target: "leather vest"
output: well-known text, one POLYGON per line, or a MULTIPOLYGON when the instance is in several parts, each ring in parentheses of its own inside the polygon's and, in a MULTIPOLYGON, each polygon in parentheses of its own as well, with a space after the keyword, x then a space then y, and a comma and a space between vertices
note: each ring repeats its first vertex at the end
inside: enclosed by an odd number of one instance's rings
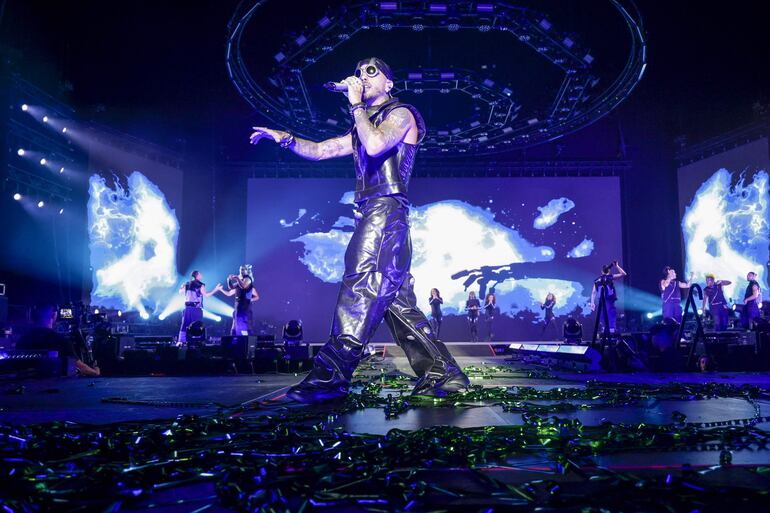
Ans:
POLYGON ((415 119, 418 131, 418 139, 416 144, 401 142, 383 154, 375 157, 368 155, 365 148, 359 139, 355 126, 351 130, 354 162, 356 173, 356 180, 355 201, 359 203, 378 197, 399 194, 406 195, 410 178, 418 148, 426 133, 424 120, 414 106, 399 102, 397 98, 393 98, 380 105, 370 107, 367 111, 370 121, 378 127, 395 108, 408 108, 415 119))

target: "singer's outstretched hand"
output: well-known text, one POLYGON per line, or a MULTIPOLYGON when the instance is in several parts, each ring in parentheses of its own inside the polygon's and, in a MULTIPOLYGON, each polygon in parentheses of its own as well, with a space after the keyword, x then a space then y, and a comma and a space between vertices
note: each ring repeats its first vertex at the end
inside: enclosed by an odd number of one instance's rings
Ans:
POLYGON ((270 129, 263 127, 252 127, 255 131, 251 134, 250 139, 250 143, 254 145, 258 143, 262 139, 268 138, 272 140, 277 143, 289 135, 288 133, 283 131, 270 129))
POLYGON ((364 85, 362 81, 358 77, 350 76, 345 79, 342 82, 346 84, 348 88, 346 94, 351 105, 362 102, 363 94, 364 85))

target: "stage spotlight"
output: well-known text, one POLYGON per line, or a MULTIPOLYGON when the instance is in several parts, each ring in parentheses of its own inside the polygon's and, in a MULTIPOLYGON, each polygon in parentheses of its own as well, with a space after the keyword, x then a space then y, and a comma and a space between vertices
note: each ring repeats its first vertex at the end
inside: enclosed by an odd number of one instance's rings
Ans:
POLYGON ((25 154, 25 150, 21 148, 20 147, 17 151, 17 155, 20 156, 24 156, 25 154))
POLYGON ((117 312, 117 316, 120 317, 122 317, 123 313, 122 314, 122 310, 118 310, 117 312))
POLYGON ((40 200, 37 204, 38 208, 43 208, 45 206, 45 202, 42 200, 40 200))
POLYGON ((649 311, 646 315, 647 319, 652 319, 654 317, 654 313, 650 312, 649 311))
POLYGON ((60 174, 64 173, 65 168, 63 167, 61 167, 59 171, 60 174))
POLYGON ((19 201, 22 199, 22 195, 18 192, 14 194, 13 197, 14 200, 19 201))
POLYGON ((26 104, 22 104, 21 106, 21 110, 25 112, 28 111, 29 106, 26 104))
POLYGON ((97 308, 94 309, 94 314, 98 315, 100 312, 101 311, 97 308))
POLYGON ((583 335, 581 323, 574 318, 570 316, 565 322, 563 326, 563 337, 565 342, 569 344, 580 344, 582 341, 582 335, 583 335))
POLYGON ((698 309, 697 311, 698 315, 703 315, 703 311, 702 309, 698 309))
POLYGON ((141 311, 140 313, 140 317, 144 320, 148 320, 150 316, 149 315, 146 311, 141 311))
POLYGON ((291 320, 283 327, 283 341, 285 345, 297 345, 302 343, 303 337, 303 331, 301 322, 297 320, 291 320))
POLYGON ((204 325, 201 321, 196 321, 186 328, 186 337, 188 345, 201 345, 205 342, 206 338, 206 329, 204 325))
POLYGON ((62 129, 62 133, 67 133, 67 129, 68 131, 67 127, 63 127, 62 129))
POLYGON ((48 116, 43 116, 42 120, 44 123, 48 123, 49 119, 48 116))
POLYGON ((59 213, 61 216, 64 212, 64 210, 62 207, 59 211, 59 213))
POLYGON ((39 161, 41 165, 45 166, 47 164, 47 160, 45 158, 41 158, 40 161, 39 161))

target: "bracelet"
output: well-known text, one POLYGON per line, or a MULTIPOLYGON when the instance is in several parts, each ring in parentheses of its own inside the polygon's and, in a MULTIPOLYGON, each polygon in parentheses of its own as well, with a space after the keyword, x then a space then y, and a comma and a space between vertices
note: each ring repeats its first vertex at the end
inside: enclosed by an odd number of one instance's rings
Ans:
POLYGON ((354 115, 355 110, 359 108, 366 108, 366 103, 364 102, 360 102, 355 104, 354 104, 349 107, 349 111, 351 115, 354 115))
POLYGON ((281 147, 285 149, 289 148, 295 144, 296 142, 295 136, 289 132, 288 136, 283 138, 279 143, 281 147))

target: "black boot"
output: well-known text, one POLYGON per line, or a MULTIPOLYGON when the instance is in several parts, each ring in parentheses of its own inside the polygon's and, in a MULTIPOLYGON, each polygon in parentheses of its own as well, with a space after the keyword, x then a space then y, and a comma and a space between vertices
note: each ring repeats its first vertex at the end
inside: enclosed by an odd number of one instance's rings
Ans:
POLYGON ((428 395, 443 396, 449 393, 466 389, 470 384, 469 380, 460 369, 458 365, 444 344, 440 341, 435 339, 427 319, 416 309, 410 310, 404 309, 400 310, 394 304, 385 315, 385 319, 394 339, 404 352, 412 368, 419 379, 412 393, 416 395, 428 395))
POLYGON ((313 367, 308 375, 299 383, 291 387, 286 395, 291 399, 306 404, 320 403, 344 398, 348 393, 353 372, 364 355, 364 346, 354 338, 332 337, 322 348, 315 357, 313 367))

